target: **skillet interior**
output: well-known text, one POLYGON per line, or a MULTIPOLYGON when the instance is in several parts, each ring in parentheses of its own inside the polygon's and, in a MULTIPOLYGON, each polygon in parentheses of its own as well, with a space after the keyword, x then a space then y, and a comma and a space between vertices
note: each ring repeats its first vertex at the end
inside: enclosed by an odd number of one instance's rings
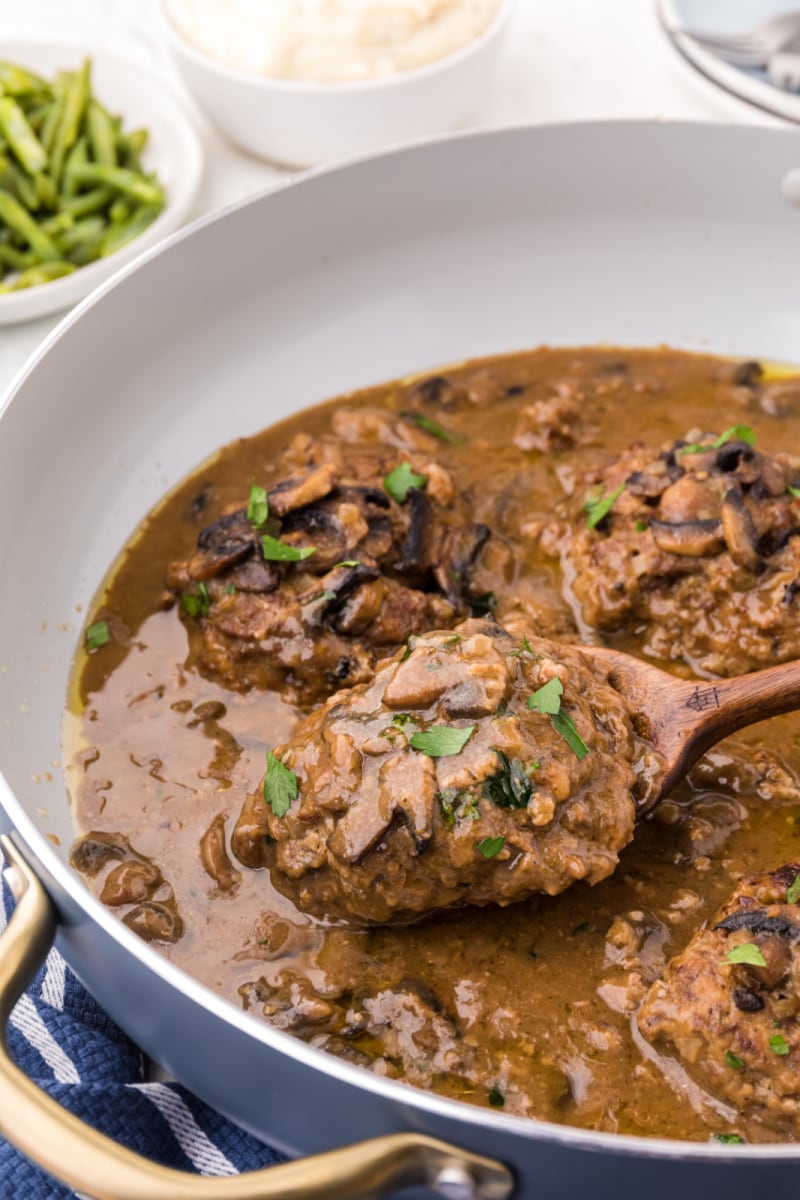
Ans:
MULTIPOLYGON (((795 356, 794 264, 784 249, 796 240, 797 211, 784 202, 779 182, 796 161, 795 139, 785 132, 622 124, 520 130, 435 143, 327 173, 241 207, 176 240, 71 317, 15 387, 3 416, 0 463, 3 630, 0 636, 0 753, 8 787, 3 806, 41 862, 69 923, 63 949, 113 1014, 143 1044, 214 1103, 292 1149, 307 1150, 404 1120, 433 1122, 442 1133, 466 1119, 460 1106, 411 1095, 387 1084, 381 1105, 352 1104, 358 1128, 341 1118, 299 1130, 284 1099, 285 1116, 242 1084, 235 1055, 223 1053, 223 1026, 249 1030, 240 1041, 280 1045, 288 1061, 316 1063, 314 1052, 303 1053, 205 998, 203 990, 170 973, 103 913, 64 866, 71 833, 59 769, 59 729, 66 677, 81 616, 112 556, 157 497, 214 447, 326 396, 436 363, 539 343, 670 344, 784 360, 795 356), (219 1049, 199 1065, 175 1035, 181 1019, 134 1012, 123 996, 128 977, 135 993, 183 990, 216 1033, 219 1049)), ((523 1130, 507 1118, 483 1117, 479 1124, 517 1154, 516 1140, 552 1137, 554 1144, 641 1151, 641 1145, 537 1127, 523 1130)), ((282 1095, 306 1097, 300 1069, 282 1095)), ((316 1076, 320 1097, 336 1086, 331 1076, 316 1076)), ((792 1151, 762 1152, 766 1159, 792 1156, 792 1151)), ((686 1150, 661 1149, 670 1161, 686 1150)))

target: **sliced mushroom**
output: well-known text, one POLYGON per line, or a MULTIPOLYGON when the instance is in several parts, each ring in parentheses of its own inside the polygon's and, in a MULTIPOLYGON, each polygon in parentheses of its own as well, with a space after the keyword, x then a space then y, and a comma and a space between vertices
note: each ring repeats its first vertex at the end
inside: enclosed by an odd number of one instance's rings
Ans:
POLYGON ((737 489, 731 489, 726 494, 721 505, 721 520, 724 539, 734 561, 738 564, 752 570, 757 570, 760 564, 760 557, 758 551, 758 537, 752 517, 737 489))
POLYGON ((241 881, 241 874, 234 868, 227 851, 224 813, 219 813, 200 839, 200 856, 205 871, 216 883, 222 891, 230 891, 241 881))
POLYGON ((691 557, 703 557, 717 553, 724 545, 721 522, 717 520, 699 520, 671 523, 651 520, 650 528, 657 546, 662 550, 673 554, 691 557))
POLYGON ((127 913, 121 920, 146 942, 160 941, 171 943, 177 942, 183 935, 184 925, 178 913, 166 905, 147 900, 127 913))
POLYGON ((733 439, 724 444, 717 449, 715 465, 718 469, 724 472, 735 472, 742 462, 750 462, 756 458, 756 452, 751 445, 743 441, 733 439))
POLYGON ((349 549, 345 534, 335 516, 326 505, 303 507, 291 512, 282 523, 281 538, 292 543, 295 539, 291 535, 302 534, 302 544, 315 547, 315 554, 303 562, 303 570, 316 574, 320 574, 332 567, 336 562, 347 557, 349 549))
POLYGON ((633 472, 625 481, 625 488, 632 495, 650 499, 658 497, 673 483, 680 477, 680 468, 675 464, 669 465, 662 460, 658 460, 643 471, 633 472))
POLYGON ((409 523, 400 558, 396 565, 396 570, 414 582, 421 582, 431 565, 429 544, 431 507, 429 498, 421 490, 411 489, 408 493, 409 523))
POLYGON ((203 529, 197 538, 197 551, 187 563, 187 573, 192 580, 205 581, 219 574, 226 569, 243 561, 255 552, 257 544, 255 530, 247 518, 245 509, 238 509, 222 516, 203 529))
POLYGON ((233 571, 230 577, 230 584, 237 591, 260 594, 267 594, 277 589, 280 582, 280 573, 276 563, 253 557, 237 566, 233 571))
POLYGON ((334 488, 337 472, 333 464, 328 463, 312 468, 306 472, 281 481, 268 491, 270 512, 276 516, 282 517, 291 512, 315 503, 329 495, 334 488))
POLYGON ((484 524, 452 527, 447 532, 443 540, 440 560, 434 569, 434 576, 441 590, 455 606, 464 602, 464 590, 469 571, 481 549, 490 536, 491 530, 484 524))
POLYGON ((92 831, 77 840, 73 846, 70 855, 70 865, 82 874, 95 877, 109 861, 121 861, 134 853, 127 838, 121 834, 112 832, 92 831))
POLYGON ((163 881, 160 869, 155 864, 129 860, 113 868, 106 877, 100 896, 101 901, 111 907, 135 903, 151 898, 163 881))
POLYGON ((306 613, 307 619, 312 619, 312 623, 318 623, 323 619, 340 612, 345 602, 352 593, 363 584, 378 579, 380 573, 376 565, 372 563, 358 561, 355 566, 336 566, 319 580, 315 587, 299 597, 300 604, 304 609, 313 608, 313 615, 306 613))
POLYGON ((756 935, 776 935, 793 941, 800 940, 800 926, 784 916, 770 916, 761 908, 748 908, 733 913, 717 924, 714 928, 730 932, 745 930, 749 933, 756 935))

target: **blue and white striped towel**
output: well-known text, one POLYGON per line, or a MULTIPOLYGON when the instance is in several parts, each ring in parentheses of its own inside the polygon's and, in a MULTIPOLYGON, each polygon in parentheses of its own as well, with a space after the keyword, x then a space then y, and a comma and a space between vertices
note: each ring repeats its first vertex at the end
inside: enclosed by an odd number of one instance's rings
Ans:
MULTIPOLYGON (((56 951, 51 951, 45 964, 12 1013, 8 1034, 11 1053, 24 1072, 63 1106, 116 1141, 164 1165, 203 1175, 232 1175, 281 1161, 280 1155, 235 1126, 177 1084, 144 1082, 142 1054, 90 997, 56 951)), ((52 1180, 0 1138, 0 1200, 67 1200, 75 1194, 52 1180)), ((0 930, 13 908, 13 898, 3 884, 0 930)))

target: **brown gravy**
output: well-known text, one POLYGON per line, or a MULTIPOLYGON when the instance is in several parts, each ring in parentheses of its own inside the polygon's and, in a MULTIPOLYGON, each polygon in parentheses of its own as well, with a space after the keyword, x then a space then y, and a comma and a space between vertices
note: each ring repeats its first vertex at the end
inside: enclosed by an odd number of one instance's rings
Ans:
MULTIPOLYGON (((113 642, 78 658, 64 733, 78 830, 115 832, 160 869, 185 929, 176 942, 157 946, 169 959, 234 1002, 365 1067, 475 1104, 593 1129, 701 1140, 734 1131, 753 1141, 776 1136, 745 1115, 734 1119, 697 1087, 673 1088, 681 1066, 662 1063, 636 1032, 632 1018, 649 985, 730 892, 738 875, 800 859, 800 720, 786 717, 756 728, 710 754, 651 820, 643 822, 614 876, 592 889, 580 883, 556 898, 544 896, 503 909, 465 909, 404 928, 347 929, 302 915, 271 886, 267 872, 242 869, 235 887, 223 891, 203 868, 199 840, 221 815, 229 835, 245 794, 263 774, 265 752, 288 738, 300 714, 277 693, 230 691, 186 667, 187 636, 175 610, 162 608, 165 565, 193 552, 201 507, 210 514, 243 497, 253 477, 270 479, 270 464, 295 433, 326 430, 337 408, 374 405, 402 412, 410 383, 394 383, 328 402, 223 450, 161 503, 129 546, 90 616, 108 620, 113 642)), ((641 440, 657 448, 695 428, 715 430, 746 421, 764 452, 786 451, 800 435, 800 379, 771 377, 755 382, 729 361, 668 351, 546 349, 447 368, 446 375, 471 401, 435 415, 464 441, 437 444, 435 452, 504 553, 486 554, 481 570, 501 618, 525 607, 538 615, 547 636, 580 637, 557 564, 541 551, 537 535, 583 470, 641 440), (556 404, 549 442, 530 423, 531 406, 556 404), (560 402, 573 413, 574 439, 558 432, 560 402)), ((625 629, 612 642, 634 652, 642 645, 636 629, 625 629)), ((90 881, 99 893, 109 872, 102 870, 90 881)))

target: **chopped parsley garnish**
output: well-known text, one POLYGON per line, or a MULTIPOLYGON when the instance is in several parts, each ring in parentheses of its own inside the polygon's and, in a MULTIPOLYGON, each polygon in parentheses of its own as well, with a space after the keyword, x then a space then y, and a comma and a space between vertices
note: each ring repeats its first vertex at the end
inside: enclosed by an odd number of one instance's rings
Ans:
POLYGON ((447 788, 436 794, 445 824, 450 828, 454 827, 456 820, 476 820, 480 817, 479 808, 479 797, 472 792, 464 792, 456 788, 447 788))
POLYGON ((544 715, 553 715, 559 713, 561 706, 561 697, 563 693, 563 685, 559 676, 555 676, 527 698, 527 707, 544 715))
POLYGON ((349 560, 343 560, 335 564, 331 569, 335 569, 341 567, 353 568, 361 565, 361 560, 351 559, 349 560))
POLYGON ((425 730, 414 733, 409 740, 410 745, 416 750, 433 758, 451 756, 460 753, 476 729, 477 725, 473 724, 465 727, 432 726, 425 730))
POLYGON ((264 526, 269 515, 269 503, 266 489, 256 484, 251 484, 246 515, 248 520, 256 527, 264 526))
POLYGON ((789 484, 788 483, 786 489, 788 494, 795 498, 800 498, 800 488, 789 484))
POLYGON ((786 902, 792 904, 796 904, 800 898, 800 873, 798 873, 792 883, 787 890, 786 895, 786 902))
POLYGON ((104 620, 100 620, 87 627, 85 634, 86 647, 90 650, 95 650, 110 642, 111 638, 108 623, 104 620))
POLYGON ((294 773, 283 765, 272 752, 267 752, 267 768, 263 785, 264 799, 276 817, 281 818, 288 812, 298 793, 298 785, 297 778, 294 773))
POLYGON ((460 635, 456 634, 450 637, 440 644, 443 649, 451 649, 460 643, 462 639, 460 635))
POLYGON ((743 943, 736 946, 726 953, 725 961, 730 964, 742 964, 762 967, 766 967, 766 961, 759 947, 752 943, 743 943))
POLYGON ((417 723, 415 717, 408 713, 397 713, 392 719, 392 724, 398 728, 402 728, 409 723, 417 723))
POLYGON ((484 858, 489 859, 494 858, 503 848, 505 844, 505 838, 503 835, 494 837, 487 837, 476 843, 478 851, 484 858))
POLYGON ((780 1032, 771 1036, 769 1040, 770 1049, 775 1055, 784 1056, 790 1054, 790 1047, 780 1032))
POLYGON ((646 521, 640 519, 635 522, 635 532, 642 533, 648 530, 648 525, 646 521))
POLYGON ((181 597, 181 604, 185 612, 191 617, 206 616, 210 610, 211 600, 206 583, 202 581, 198 585, 196 593, 183 593, 181 597))
POLYGON ((595 528, 608 514, 616 501, 625 489, 624 482, 612 492, 606 495, 602 493, 598 496, 588 498, 583 506, 587 514, 587 525, 589 529, 595 528))
POLYGON ((269 535, 263 535, 261 540, 264 560, 273 561, 298 562, 308 558, 316 552, 316 547, 295 547, 287 544, 269 535))
POLYGON ((452 444, 461 444, 466 439, 453 433, 423 414, 411 411, 403 411, 400 415, 405 420, 410 421, 426 432, 440 440, 452 444))
POLYGON ((488 1096, 489 1106, 500 1108, 505 1106, 505 1097, 503 1093, 497 1085, 494 1085, 490 1091, 488 1096))
POLYGON ((509 652, 510 657, 520 658, 525 654, 529 655, 532 659, 537 660, 541 658, 532 648, 527 637, 528 636, 524 636, 520 646, 509 652))
POLYGON ((589 748, 578 733, 572 717, 561 709, 561 696, 563 692, 563 686, 558 676, 554 676, 550 681, 528 697, 527 704, 528 708, 550 716, 554 728, 564 739, 573 751, 578 759, 582 760, 589 752, 589 748))
POLYGON ((313 595, 304 601, 304 604, 321 603, 325 603, 326 604, 337 598, 336 592, 330 589, 324 589, 313 595))
POLYGON ((728 428, 710 444, 692 443, 677 450, 678 455, 692 454, 720 448, 731 440, 739 440, 751 446, 755 445, 755 435, 751 427, 744 425, 735 425, 728 428))
POLYGON ((745 1144, 744 1140, 740 1135, 733 1133, 713 1133, 711 1140, 721 1144, 745 1144))
POLYGON ((406 647, 402 656, 399 662, 404 662, 409 658, 419 639, 417 636, 412 634, 408 638, 406 647))
POLYGON ((745 1063, 742 1059, 729 1049, 726 1053, 725 1057, 727 1065, 731 1068, 739 1071, 745 1067, 745 1063))
MULTIPOLYGON (((494 748, 501 768, 494 774, 483 782, 482 796, 501 808, 521 809, 526 807, 533 792, 533 787, 528 773, 520 760, 516 758, 509 760, 503 751, 494 748)), ((536 763, 530 769, 534 770, 540 764, 536 763)))
POLYGON ((427 482, 427 476, 415 473, 410 463, 405 461, 389 473, 384 479, 384 487, 390 497, 398 503, 403 503, 407 498, 409 490, 422 488, 427 482))
POLYGON ((571 716, 565 712, 560 711, 550 717, 555 730, 562 736, 579 760, 585 758, 589 752, 589 748, 579 734, 571 716))
POLYGON ((489 591, 473 598, 469 600, 472 616, 479 616, 495 612, 498 603, 494 591, 489 591))

